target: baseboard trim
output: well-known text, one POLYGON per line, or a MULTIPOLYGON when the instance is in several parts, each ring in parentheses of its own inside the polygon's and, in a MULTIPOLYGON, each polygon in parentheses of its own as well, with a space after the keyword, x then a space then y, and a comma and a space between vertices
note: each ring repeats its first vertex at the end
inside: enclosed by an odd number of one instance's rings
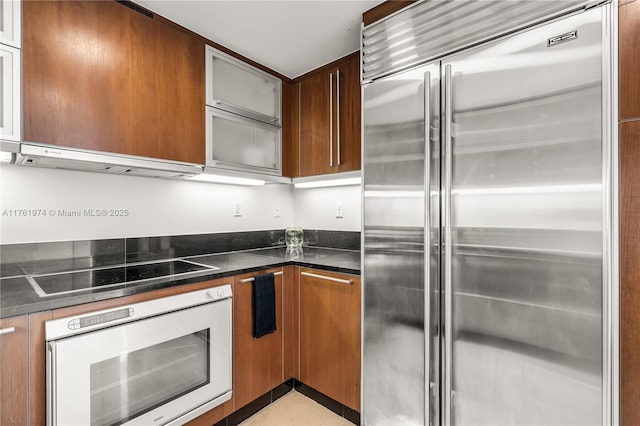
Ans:
POLYGON ((343 418, 356 425, 360 425, 360 413, 346 406, 296 379, 292 378, 249 403, 213 425, 214 426, 236 426, 288 393, 294 389, 304 395, 312 399, 343 418))
POLYGON ((240 408, 228 416, 213 425, 214 426, 236 426, 256 413, 266 407, 292 390, 293 386, 289 385, 285 382, 251 402, 240 408))
POLYGON ((294 389, 304 395, 312 399, 355 425, 360 425, 360 413, 333 399, 319 391, 295 379, 292 379, 294 383, 294 389))

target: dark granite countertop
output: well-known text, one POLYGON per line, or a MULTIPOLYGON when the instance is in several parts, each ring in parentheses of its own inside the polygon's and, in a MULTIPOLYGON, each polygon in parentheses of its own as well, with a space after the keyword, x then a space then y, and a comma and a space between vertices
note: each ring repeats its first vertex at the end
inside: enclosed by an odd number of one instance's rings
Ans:
POLYGON ((248 273, 268 268, 290 265, 303 266, 349 274, 360 274, 360 251, 313 247, 305 247, 302 255, 294 259, 286 255, 285 247, 275 247, 234 252, 182 257, 182 259, 218 268, 214 270, 205 270, 193 273, 188 278, 180 277, 167 277, 106 288, 93 288, 74 293, 48 295, 43 297, 39 297, 28 279, 29 274, 45 274, 86 269, 89 265, 76 263, 72 261, 60 261, 32 262, 3 269, 4 278, 0 279, 0 318, 8 317, 120 297, 159 289, 248 273), (8 276, 11 271, 15 273, 8 276))

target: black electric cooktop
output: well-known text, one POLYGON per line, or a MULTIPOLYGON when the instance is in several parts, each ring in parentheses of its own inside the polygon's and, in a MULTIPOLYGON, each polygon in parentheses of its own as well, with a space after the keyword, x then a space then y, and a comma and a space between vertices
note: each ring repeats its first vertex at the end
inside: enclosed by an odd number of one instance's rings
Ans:
POLYGON ((145 283, 156 279, 179 276, 184 277, 202 271, 219 269, 215 267, 207 266, 182 260, 171 260, 167 261, 139 264, 125 265, 114 267, 84 270, 80 271, 50 274, 34 275, 27 277, 36 292, 41 297, 49 295, 80 292, 85 290, 110 289, 114 287, 145 283))

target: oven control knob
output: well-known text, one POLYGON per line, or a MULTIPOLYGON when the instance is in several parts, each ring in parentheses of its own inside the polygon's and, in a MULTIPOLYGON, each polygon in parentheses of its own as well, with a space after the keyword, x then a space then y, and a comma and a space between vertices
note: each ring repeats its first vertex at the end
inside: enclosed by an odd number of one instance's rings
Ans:
POLYGON ((208 290, 205 294, 205 295, 207 299, 216 299, 220 298, 224 296, 224 291, 220 288, 216 289, 208 290))

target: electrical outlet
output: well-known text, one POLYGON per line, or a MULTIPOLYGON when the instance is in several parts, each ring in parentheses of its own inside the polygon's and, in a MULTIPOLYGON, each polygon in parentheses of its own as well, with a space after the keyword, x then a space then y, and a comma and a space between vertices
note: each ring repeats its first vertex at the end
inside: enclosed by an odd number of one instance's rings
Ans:
POLYGON ((336 218, 343 218, 343 202, 338 202, 336 205, 336 212, 335 214, 336 218))
POLYGON ((281 216, 281 212, 280 207, 276 207, 274 211, 274 218, 280 218, 281 216))
POLYGON ((234 201, 234 206, 233 215, 234 217, 238 217, 242 216, 241 205, 240 201, 234 201))

